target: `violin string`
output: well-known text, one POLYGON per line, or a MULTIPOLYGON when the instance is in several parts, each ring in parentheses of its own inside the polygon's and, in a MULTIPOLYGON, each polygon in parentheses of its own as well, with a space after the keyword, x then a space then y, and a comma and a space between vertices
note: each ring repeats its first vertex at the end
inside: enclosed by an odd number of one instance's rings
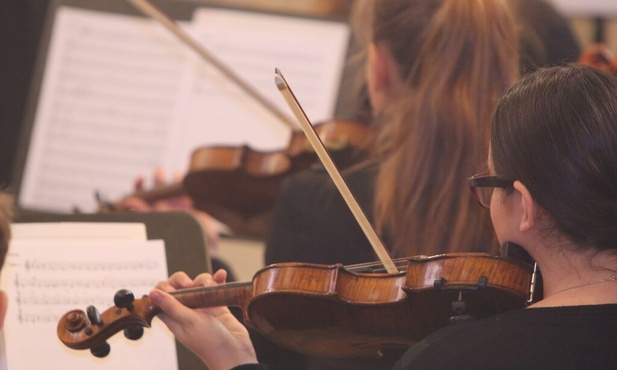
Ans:
MULTIPOLYGON (((385 270, 383 262, 378 261, 374 261, 372 262, 364 263, 353 265, 347 266, 347 269, 356 270, 356 269, 369 268, 373 268, 381 270, 385 270)), ((406 258, 400 258, 398 259, 394 259, 393 261, 397 267, 406 266, 408 259, 406 258)))
MULTIPOLYGON (((367 269, 371 269, 372 272, 385 272, 387 271, 382 262, 376 261, 374 262, 363 263, 346 266, 346 270, 354 272, 355 271, 359 271, 367 269)), ((400 258, 398 259, 394 259, 393 261, 395 265, 399 271, 407 266, 408 258, 400 258)))
MULTIPOLYGON (((208 291, 213 291, 221 289, 226 289, 235 286, 243 286, 247 284, 252 284, 252 282, 231 282, 213 286, 203 286, 191 288, 187 288, 175 291, 169 292, 172 295, 182 295, 190 293, 200 293, 208 291)), ((388 272, 382 262, 375 261, 373 262, 363 263, 345 266, 345 269, 352 272, 356 271, 357 272, 364 270, 369 269, 374 273, 381 272, 388 272)), ((392 260, 399 271, 406 271, 408 260, 407 258, 399 258, 392 260)))

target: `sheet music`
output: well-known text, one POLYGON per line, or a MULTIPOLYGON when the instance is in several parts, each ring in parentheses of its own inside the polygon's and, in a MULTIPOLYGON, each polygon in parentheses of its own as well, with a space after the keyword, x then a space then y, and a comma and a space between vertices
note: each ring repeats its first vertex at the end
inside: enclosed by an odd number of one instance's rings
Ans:
POLYGON ((109 223, 103 222, 43 222, 39 223, 16 223, 11 225, 11 234, 12 240, 56 240, 105 241, 147 241, 147 234, 145 224, 141 223, 131 222, 124 223, 118 222, 109 223))
MULTIPOLYGON (((191 151, 202 145, 230 145, 247 144, 258 150, 273 150, 285 148, 291 131, 223 77, 208 66, 160 25, 148 19, 60 6, 56 15, 28 154, 18 200, 21 207, 68 213, 76 208, 87 213, 96 209, 94 192, 99 191, 113 200, 131 192, 134 178, 139 175, 149 175, 158 167, 166 168, 170 173, 187 171, 191 151)), ((273 67, 284 66, 298 83, 298 93, 314 115, 311 119, 316 122, 332 117, 349 36, 348 26, 339 23, 293 19, 271 15, 224 10, 203 9, 196 12, 194 21, 180 25, 228 63, 265 95, 273 97, 275 103, 286 109, 270 83, 273 67)))
POLYGON ((584 0, 549 0, 553 3, 562 11, 568 14, 577 15, 593 15, 604 16, 604 17, 617 14, 617 2, 614 0, 596 0, 592 1, 584 0))
POLYGON ((103 190, 113 196, 127 193, 136 175, 141 171, 164 165, 165 154, 171 150, 168 142, 175 134, 173 116, 180 105, 181 94, 186 88, 189 70, 185 53, 171 36, 147 20, 128 16, 107 14, 70 8, 59 8, 50 45, 26 166, 26 171, 20 194, 20 204, 25 207, 64 211, 71 211, 73 207, 88 205, 87 210, 94 210, 94 189, 103 190))
POLYGON ((3 369, 42 369, 46 370, 87 369, 131 370, 144 368, 165 370, 178 368, 173 336, 158 319, 153 319, 153 328, 144 330, 144 336, 136 341, 127 340, 121 333, 110 338, 111 353, 103 359, 92 356, 88 350, 72 350, 62 344, 57 337, 56 330, 59 319, 65 313, 73 309, 84 309, 90 305, 95 305, 101 312, 112 306, 115 292, 124 288, 129 289, 138 297, 149 292, 156 283, 168 276, 163 241, 123 242, 97 242, 42 241, 14 240, 11 244, 2 276, 1 287, 9 295, 9 306, 3 332, 5 346, 2 350, 3 369))
MULTIPOLYGON (((272 74, 275 67, 285 68, 298 84, 298 95, 315 123, 332 118, 347 50, 350 29, 344 24, 317 20, 283 17, 265 14, 209 8, 200 8, 195 13, 193 24, 194 35, 213 54, 235 71, 295 122, 288 108, 272 84, 272 74)), ((228 143, 232 145, 250 144, 254 149, 269 150, 279 150, 285 147, 289 139, 290 130, 280 122, 274 116, 210 66, 198 60, 196 64, 197 73, 190 90, 183 120, 187 123, 188 134, 182 136, 185 140, 179 146, 194 148, 204 144, 228 143), (201 132, 205 124, 221 125, 221 128, 208 133, 208 139, 201 132)), ((183 158, 175 158, 179 163, 183 158)))

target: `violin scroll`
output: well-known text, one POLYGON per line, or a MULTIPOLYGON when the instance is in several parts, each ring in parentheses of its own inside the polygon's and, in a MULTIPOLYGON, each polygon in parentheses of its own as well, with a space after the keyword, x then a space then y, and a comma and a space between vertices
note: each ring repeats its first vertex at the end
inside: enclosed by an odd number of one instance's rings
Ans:
POLYGON ((101 313, 93 306, 89 306, 86 311, 80 310, 72 310, 65 314, 59 321, 57 329, 58 338, 68 347, 74 349, 90 349, 93 355, 97 357, 106 357, 110 352, 110 347, 106 340, 118 332, 122 330, 128 339, 137 340, 143 335, 143 327, 150 327, 152 319, 160 310, 152 305, 148 297, 135 300, 133 293, 127 290, 119 290, 114 297, 115 306, 101 313))

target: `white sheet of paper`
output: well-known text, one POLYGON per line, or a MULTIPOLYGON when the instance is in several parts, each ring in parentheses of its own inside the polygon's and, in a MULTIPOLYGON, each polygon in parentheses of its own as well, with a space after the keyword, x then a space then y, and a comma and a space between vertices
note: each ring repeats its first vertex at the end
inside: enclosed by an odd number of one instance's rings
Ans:
POLYGON ((143 241, 147 241, 147 234, 145 224, 139 223, 116 223, 94 222, 43 222, 39 223, 15 223, 11 225, 11 234, 12 240, 43 240, 47 241, 52 240, 95 240, 99 241, 106 240, 143 241))
POLYGON ((565 13, 573 15, 592 15, 609 17, 612 15, 617 15, 617 1, 613 0, 595 0, 591 1, 587 0, 549 0, 553 3, 562 11, 565 13))
POLYGON ((57 12, 44 73, 19 200, 21 207, 63 212, 69 212, 75 207, 85 211, 94 211, 96 207, 94 192, 98 190, 111 197, 119 197, 131 192, 134 179, 139 174, 149 174, 158 166, 166 166, 165 160, 178 129, 174 127, 174 119, 186 90, 190 69, 186 51, 164 30, 147 19, 60 7, 57 12))
MULTIPOLYGON (((57 12, 35 115, 30 145, 18 200, 21 207, 68 213, 76 208, 88 213, 97 209, 94 194, 97 190, 111 199, 118 199, 131 191, 135 176, 148 176, 159 166, 171 173, 186 171, 192 151, 203 145, 233 145, 246 144, 257 150, 279 150, 287 146, 291 130, 213 69, 154 20, 66 7, 60 7, 57 12)), ((203 9, 196 11, 193 21, 179 24, 260 91, 287 112, 273 82, 274 67, 280 67, 294 82, 294 87, 314 122, 332 117, 349 38, 349 27, 340 23, 225 10, 203 9)))
MULTIPOLYGON (((294 90, 313 123, 331 119, 334 111, 349 40, 349 29, 347 25, 335 22, 277 16, 269 14, 210 8, 200 8, 195 12, 192 28, 194 35, 209 51, 227 65, 295 122, 292 113, 274 85, 274 70, 277 66, 294 84, 294 90)), ((180 148, 193 148, 224 143, 231 145, 247 144, 258 150, 280 150, 287 145, 291 131, 272 114, 208 64, 196 59, 196 77, 192 82, 181 119, 188 131, 178 137, 184 141, 178 143, 177 153, 181 152, 180 148)), ((175 158, 174 162, 184 162, 185 158, 175 158)))
POLYGON ((164 370, 178 369, 174 337, 157 318, 153 320, 153 328, 145 328, 143 337, 136 341, 127 340, 121 332, 107 340, 111 346, 111 353, 103 359, 92 356, 88 350, 72 350, 61 343, 57 337, 56 330, 60 316, 73 309, 85 310, 88 305, 95 305, 101 312, 113 306, 113 296, 120 289, 130 289, 137 298, 148 293, 157 282, 168 277, 163 241, 123 242, 88 242, 15 240, 11 243, 5 266, 2 271, 1 288, 8 293, 9 306, 3 332, 2 369, 39 369, 43 370, 88 369, 130 370, 147 368, 164 370))

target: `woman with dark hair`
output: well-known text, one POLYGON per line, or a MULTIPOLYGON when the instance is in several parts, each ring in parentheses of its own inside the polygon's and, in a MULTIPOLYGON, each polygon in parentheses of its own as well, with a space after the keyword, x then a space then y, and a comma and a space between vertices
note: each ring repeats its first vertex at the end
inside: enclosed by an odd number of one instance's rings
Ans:
POLYGON ((494 117, 489 161, 490 175, 476 176, 470 180, 481 203, 490 209, 495 231, 500 241, 521 245, 536 261, 544 279, 544 298, 530 307, 461 327, 452 327, 435 334, 407 353, 402 362, 413 364, 413 369, 449 369, 453 368, 494 369, 613 369, 617 363, 617 353, 614 349, 617 330, 617 170, 617 77, 588 67, 570 66, 544 70, 524 79, 510 90, 500 102, 494 117))
MULTIPOLYGON (((516 310, 491 318, 454 325, 436 332, 409 350, 396 365, 395 369, 431 370, 460 369, 489 370, 498 369, 545 370, 614 369, 617 362, 617 257, 617 96, 617 77, 586 66, 567 66, 541 70, 517 83, 501 100, 494 115, 489 160, 490 173, 471 177, 470 182, 480 203, 489 208, 495 231, 500 242, 510 242, 522 246, 535 260, 544 278, 544 298, 525 309, 516 310)), ((215 285, 224 281, 225 273, 221 270, 214 275, 202 274, 194 281, 180 272, 161 284, 149 296, 165 313, 161 317, 183 343, 193 350, 213 369, 259 369, 246 329, 225 308, 189 309, 163 291, 202 285, 215 285)))

